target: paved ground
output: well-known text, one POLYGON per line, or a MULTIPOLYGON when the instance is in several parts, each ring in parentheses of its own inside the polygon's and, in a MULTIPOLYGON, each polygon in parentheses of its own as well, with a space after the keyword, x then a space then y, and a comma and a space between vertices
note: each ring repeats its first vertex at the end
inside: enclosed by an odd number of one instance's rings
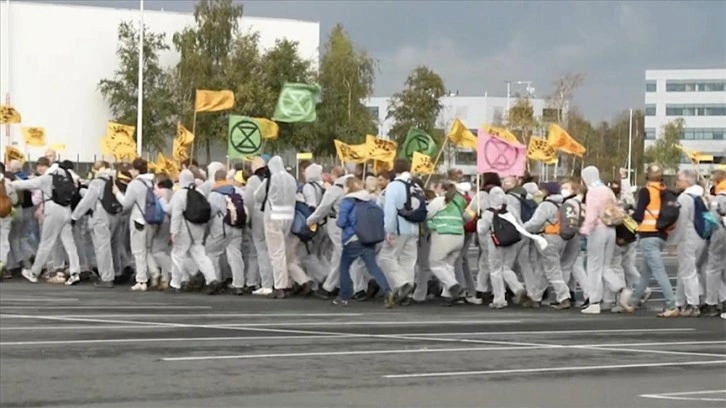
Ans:
POLYGON ((577 311, 530 310, 512 309, 495 312, 480 306, 442 307, 435 304, 385 310, 380 303, 357 303, 341 309, 315 299, 272 300, 248 297, 130 293, 125 287, 103 292, 87 286, 33 285, 17 280, 0 283, 0 406, 127 407, 400 407, 723 407, 726 403, 726 333, 724 321, 717 318, 657 319, 651 310, 631 316, 617 315, 583 316, 577 311))

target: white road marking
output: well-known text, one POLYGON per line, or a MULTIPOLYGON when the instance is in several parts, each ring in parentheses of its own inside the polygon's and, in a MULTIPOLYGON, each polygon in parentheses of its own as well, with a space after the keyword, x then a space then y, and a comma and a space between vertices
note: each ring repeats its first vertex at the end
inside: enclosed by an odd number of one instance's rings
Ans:
POLYGON ((84 309, 93 310, 128 310, 158 307, 165 309, 192 310, 205 309, 212 309, 212 306, 181 306, 159 305, 150 305, 138 304, 136 305, 121 305, 117 306, 113 305, 108 306, 106 305, 99 305, 95 306, 91 305, 85 306, 34 306, 30 305, 26 306, 0 306, 0 310, 13 310, 22 309, 45 310, 80 310, 84 309))
POLYGON ((348 317, 363 316, 363 313, 201 313, 179 314, 164 314, 143 313, 139 314, 94 314, 50 315, 54 317, 73 318, 105 318, 128 317, 133 318, 137 317, 162 318, 171 318, 218 317, 223 318, 228 317, 232 318, 247 317, 348 317))
POLYGON ((664 346, 687 345, 697 345, 720 344, 726 344, 726 341, 722 341, 690 341, 668 342, 661 342, 639 343, 610 343, 605 345, 601 344, 585 345, 581 345, 577 347, 619 347, 642 346, 664 346))
POLYGON ((0 298, 0 302, 71 302, 80 301, 76 298, 0 298))
POLYGON ((445 372, 418 373, 406 374, 395 374, 383 375, 382 378, 393 379, 416 378, 439 377, 470 376, 484 375, 521 374, 555 372, 590 371, 617 369, 644 368, 678 366, 709 365, 713 365, 726 364, 726 360, 720 360, 716 361, 710 360, 708 361, 695 361, 681 362, 659 363, 626 364, 620 365, 579 366, 577 367, 553 367, 522 369, 491 370, 475 371, 445 372))
POLYGON ((79 344, 83 345, 92 344, 119 343, 144 343, 167 342, 207 342, 228 341, 279 340, 302 339, 315 339, 338 338, 342 336, 334 335, 319 335, 299 336, 269 336, 227 337, 201 337, 179 338, 148 338, 126 339, 100 339, 80 340, 58 341, 36 341, 0 342, 0 347, 9 346, 34 346, 41 345, 43 346, 56 345, 63 347, 79 344))
POLYGON ((643 398, 674 400, 689 401, 712 402, 721 402, 726 401, 726 397, 722 398, 706 397, 708 398, 687 397, 691 395, 699 395, 726 394, 726 390, 706 390, 704 391, 678 392, 674 393, 650 394, 643 394, 639 396, 643 398))
POLYGON ((430 325, 444 325, 495 324, 512 324, 521 323, 521 320, 493 320, 433 320, 423 321, 419 320, 415 321, 400 321, 396 320, 380 321, 367 321, 335 322, 330 321, 322 322, 286 322, 264 323, 219 324, 218 327, 227 327, 231 328, 238 327, 264 327, 287 326, 390 326, 394 325, 407 326, 430 325))
POLYGON ((608 347, 610 346, 602 347, 578 347, 574 346, 573 348, 580 349, 608 351, 630 352, 637 353, 652 354, 675 355, 698 356, 705 357, 709 357, 726 358, 726 354, 705 353, 695 352, 687 351, 689 352, 658 350, 644 350, 640 349, 620 348, 608 347))

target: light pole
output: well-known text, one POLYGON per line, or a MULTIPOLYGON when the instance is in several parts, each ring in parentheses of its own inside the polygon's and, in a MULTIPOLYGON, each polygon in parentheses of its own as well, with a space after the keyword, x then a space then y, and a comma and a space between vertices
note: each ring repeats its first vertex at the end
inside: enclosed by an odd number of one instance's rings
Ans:
POLYGON ((137 124, 136 129, 137 141, 137 154, 140 158, 142 154, 143 130, 142 128, 143 124, 143 69, 144 65, 143 60, 144 34, 144 20, 143 16, 144 12, 144 0, 140 0, 140 9, 139 22, 140 22, 138 38, 138 83, 137 90, 138 88, 137 103, 137 124))

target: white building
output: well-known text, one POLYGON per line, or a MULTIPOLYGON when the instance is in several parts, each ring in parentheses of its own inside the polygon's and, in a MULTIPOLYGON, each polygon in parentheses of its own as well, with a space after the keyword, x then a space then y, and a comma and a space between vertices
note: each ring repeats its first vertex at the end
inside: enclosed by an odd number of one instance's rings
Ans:
MULTIPOLYGON (((2 103, 10 102, 22 115, 23 125, 45 127, 47 144, 65 143, 66 148, 60 156, 74 161, 89 162, 100 154, 99 139, 105 132, 106 121, 113 119, 108 105, 98 90, 99 80, 112 77, 119 64, 116 54, 118 26, 122 21, 138 21, 139 10, 1 1, 0 6, 0 92, 2 103)), ((271 48, 278 39, 288 38, 298 42, 301 57, 318 63, 319 23, 244 16, 239 23, 240 32, 259 31, 261 48, 271 48)), ((146 10, 144 14, 144 23, 152 32, 165 34, 172 50, 159 56, 163 66, 173 66, 179 58, 171 42, 171 35, 195 23, 192 14, 146 10)), ((4 147, 8 142, 25 152, 32 159, 39 157, 43 149, 24 146, 19 125, 12 125, 8 136, 5 126, 0 127, 0 141, 4 158, 4 147)))
MULTIPOLYGON (((448 131, 453 121, 457 118, 476 135, 479 128, 482 124, 493 124, 498 121, 505 120, 507 115, 507 106, 513 106, 516 101, 514 97, 464 96, 446 96, 441 99, 443 107, 436 123, 438 129, 448 131)), ((450 157, 442 157, 440 165, 445 168, 454 167, 460 169, 466 174, 476 174, 476 151, 466 149, 455 149, 450 157)), ((366 104, 372 116, 378 120, 378 136, 387 137, 394 120, 386 119, 388 112, 389 97, 376 97, 368 100, 366 104)), ((546 106, 545 99, 530 99, 536 117, 541 117, 546 106)))
MULTIPOLYGON (((645 130, 646 136, 645 147, 653 145, 656 139, 662 136, 663 126, 679 117, 685 120, 685 129, 681 137, 681 144, 686 149, 700 152, 706 159, 713 155, 713 160, 702 160, 701 170, 706 172, 712 165, 726 159, 726 69, 705 69, 701 70, 646 70, 645 75, 645 130)), ((691 167, 689 160, 683 155, 682 166, 691 167)))

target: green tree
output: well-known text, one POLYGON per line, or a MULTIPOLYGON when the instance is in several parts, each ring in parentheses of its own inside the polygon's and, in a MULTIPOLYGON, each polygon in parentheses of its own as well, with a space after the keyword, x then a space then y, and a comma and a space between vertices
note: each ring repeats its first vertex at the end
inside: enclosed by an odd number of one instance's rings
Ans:
POLYGON ((333 140, 337 138, 343 141, 355 144, 363 142, 366 134, 375 133, 377 118, 372 118, 363 102, 373 94, 373 87, 376 66, 375 62, 365 51, 358 49, 339 23, 331 31, 321 56, 318 80, 322 88, 322 97, 323 103, 319 106, 317 128, 318 142, 314 149, 316 154, 333 154, 335 150, 333 140))
MULTIPOLYGON (((596 137, 596 132, 591 122, 586 119, 576 107, 571 107, 566 116, 564 127, 572 137, 584 146, 586 150, 585 154, 582 159, 575 156, 570 156, 571 165, 570 170, 570 174, 579 176, 581 170, 588 164, 594 164, 599 156, 602 144, 602 140, 596 137)), ((560 156, 561 159, 566 156, 560 156)))
POLYGON ((648 163, 656 163, 663 167, 665 171, 677 172, 679 168, 679 164, 681 160, 682 152, 679 147, 681 135, 685 126, 685 122, 682 117, 670 122, 663 126, 662 136, 657 139, 654 145, 649 146, 645 151, 644 159, 648 163))
POLYGON ((513 133, 518 136, 521 142, 527 145, 532 134, 540 130, 540 123, 537 117, 535 117, 533 107, 528 97, 518 97, 515 102, 515 103, 510 109, 507 115, 507 123, 509 128, 512 129, 513 133))
MULTIPOLYGON (((229 82, 229 76, 225 75, 238 31, 238 21, 243 15, 242 6, 233 5, 232 0, 199 0, 195 6, 194 14, 196 26, 186 28, 173 36, 174 46, 181 56, 174 73, 178 83, 174 93, 178 106, 182 107, 184 122, 190 127, 192 123, 195 89, 231 89, 233 84, 229 82)), ((226 115, 217 113, 204 113, 197 115, 195 142, 195 146, 200 144, 206 148, 207 162, 211 159, 211 145, 216 142, 225 142, 227 131, 226 115)))
POLYGON ((440 100, 445 94, 445 87, 442 78, 426 66, 418 66, 409 76, 406 80, 404 89, 394 94, 389 102, 387 118, 395 120, 389 133, 391 138, 401 144, 405 139, 409 128, 416 127, 426 132, 437 140, 439 147, 441 146, 441 136, 435 134, 441 132, 434 132, 437 118, 443 106, 440 100))
MULTIPOLYGON (((165 36, 145 29, 144 35, 143 122, 143 150, 162 150, 175 131, 171 119, 175 108, 167 86, 169 79, 159 63, 159 52, 170 49, 165 40, 165 36)), ((138 74, 138 31, 131 22, 122 22, 118 28, 118 42, 117 55, 119 59, 119 66, 112 79, 102 79, 99 83, 98 88, 110 106, 114 121, 125 124, 136 126, 137 120, 138 74)))

